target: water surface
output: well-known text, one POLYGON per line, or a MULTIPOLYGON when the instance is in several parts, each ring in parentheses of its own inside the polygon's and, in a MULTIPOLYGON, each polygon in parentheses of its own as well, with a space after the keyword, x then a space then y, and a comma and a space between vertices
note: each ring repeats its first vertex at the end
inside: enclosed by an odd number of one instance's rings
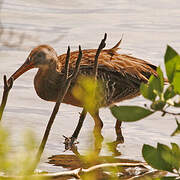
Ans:
MULTIPOLYGON (((2 77, 5 74, 9 77, 24 61, 33 47, 40 44, 49 44, 57 50, 58 54, 64 53, 70 44, 72 50, 76 50, 79 44, 84 48, 96 48, 106 31, 108 33, 107 48, 112 47, 121 37, 124 34, 120 52, 127 52, 134 56, 148 60, 156 65, 161 65, 163 68, 163 57, 167 43, 180 52, 180 5, 178 0, 162 0, 158 1, 152 0, 147 2, 139 0, 121 0, 123 1, 115 0, 110 1, 104 0, 97 1, 95 0, 88 1, 78 0, 59 1, 39 0, 15 0, 11 1, 5 0, 1 3, 1 17, 0 64, 0 96, 2 95, 3 85, 2 77)), ((3 120, 3 124, 11 129, 14 146, 20 146, 20 138, 24 130, 29 128, 35 131, 40 142, 53 107, 55 103, 46 102, 40 99, 36 94, 33 85, 33 79, 37 70, 35 69, 26 73, 15 82, 10 94, 3 120)), ((157 113, 141 121, 132 123, 124 123, 122 128, 126 142, 118 147, 122 154, 121 158, 126 158, 142 160, 141 152, 141 148, 144 143, 154 145, 158 142, 169 144, 171 141, 180 144, 179 136, 171 138, 170 135, 176 127, 173 117, 168 115, 162 119, 161 114, 157 113)), ((50 134, 43 158, 39 168, 48 171, 59 171, 61 167, 56 167, 46 163, 49 156, 63 153, 64 148, 62 135, 70 136, 76 126, 81 109, 73 106, 62 104, 50 134)), ((92 136, 93 122, 92 118, 88 115, 79 137, 80 144, 78 146, 81 153, 85 152, 92 143, 92 136)), ((100 115, 104 123, 103 134, 106 141, 110 141, 115 139, 114 125, 115 121, 108 109, 101 109, 100 115)), ((141 96, 132 100, 126 101, 120 104, 143 105, 147 103, 141 96)), ((108 154, 104 147, 101 154, 108 154)), ((71 152, 65 152, 66 155, 71 152)))

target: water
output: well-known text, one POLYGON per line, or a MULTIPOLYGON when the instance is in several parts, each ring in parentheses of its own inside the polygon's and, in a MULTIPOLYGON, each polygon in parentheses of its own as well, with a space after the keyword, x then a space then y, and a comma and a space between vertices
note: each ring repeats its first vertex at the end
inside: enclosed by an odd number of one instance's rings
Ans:
MULTIPOLYGON (((0 49, 0 60, 1 64, 0 69, 0 95, 2 95, 3 85, 2 77, 5 74, 9 77, 24 61, 33 47, 40 44, 50 44, 60 54, 65 52, 69 44, 72 50, 76 50, 79 44, 84 48, 96 48, 106 31, 108 33, 107 48, 112 47, 121 37, 124 34, 120 52, 130 53, 134 56, 148 60, 156 65, 161 65, 163 69, 163 58, 167 43, 180 52, 180 5, 178 0, 163 0, 157 1, 153 0, 146 2, 139 0, 124 0, 120 1, 116 0, 109 1, 103 0, 98 1, 93 0, 89 1, 77 0, 60 1, 38 0, 18 0, 10 1, 6 0, 1 3, 1 26, 4 30, 1 34, 0 49)), ((33 78, 37 70, 35 69, 26 73, 16 81, 13 88, 10 93, 6 109, 3 119, 3 125, 7 127, 11 130, 14 146, 20 146, 20 139, 24 130, 29 128, 34 130, 40 142, 53 107, 55 103, 46 102, 40 99, 36 94, 33 87, 33 78)), ((180 143, 179 136, 173 138, 169 136, 176 127, 175 121, 172 116, 161 117, 161 114, 157 113, 141 121, 132 123, 124 123, 122 128, 125 139, 125 143, 118 146, 123 158, 142 160, 141 149, 144 143, 154 145, 158 142, 168 144, 172 142, 180 143)), ((46 163, 49 156, 63 153, 64 148, 62 135, 70 136, 76 126, 81 109, 67 105, 62 104, 50 134, 43 158, 39 168, 48 171, 59 171, 61 167, 56 167, 46 163)), ((81 153, 85 152, 91 144, 92 136, 93 122, 92 118, 88 116, 79 137, 80 144, 78 146, 81 153)), ((115 121, 108 109, 101 109, 100 115, 104 123, 103 134, 106 141, 110 141, 115 139, 114 126, 115 121)), ((146 102, 141 96, 132 100, 124 102, 120 104, 142 105, 146 102)), ((104 147, 101 154, 108 154, 104 147)), ((65 152, 66 155, 71 152, 65 152)))

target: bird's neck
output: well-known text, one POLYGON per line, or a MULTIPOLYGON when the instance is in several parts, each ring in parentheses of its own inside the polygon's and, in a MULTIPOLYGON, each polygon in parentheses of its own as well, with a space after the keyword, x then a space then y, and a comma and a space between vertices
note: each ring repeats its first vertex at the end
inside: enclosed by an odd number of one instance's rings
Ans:
POLYGON ((36 78, 38 78, 42 80, 42 79, 47 80, 52 80, 50 81, 55 80, 56 80, 56 77, 59 76, 61 70, 61 66, 59 65, 57 61, 52 61, 50 64, 39 67, 38 71, 36 75, 36 78))
POLYGON ((55 101, 57 94, 59 88, 60 88, 61 74, 59 71, 59 68, 57 63, 55 63, 45 67, 40 67, 35 77, 34 82, 34 86, 37 93, 39 97, 45 100, 54 101, 55 101))

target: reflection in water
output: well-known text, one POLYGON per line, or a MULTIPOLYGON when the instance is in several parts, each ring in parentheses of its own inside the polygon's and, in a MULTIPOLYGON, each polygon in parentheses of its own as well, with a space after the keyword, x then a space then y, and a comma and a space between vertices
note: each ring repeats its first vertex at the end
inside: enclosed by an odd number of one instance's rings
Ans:
MULTIPOLYGON (((118 126, 118 129, 116 125, 115 127, 116 130, 116 134, 117 136, 115 141, 108 143, 107 143, 109 151, 110 151, 114 154, 112 155, 118 156, 116 155, 121 155, 121 154, 117 148, 118 144, 120 144, 124 143, 124 137, 123 137, 121 128, 118 126)), ((94 133, 94 152, 98 155, 99 155, 102 148, 102 143, 104 139, 104 138, 101 132, 102 129, 101 129, 96 126, 94 126, 93 135, 94 133)), ((121 123, 122 122, 118 121, 117 119, 116 123, 116 124, 121 125, 121 123), (117 122, 120 122, 120 123, 117 123, 117 122)))
MULTIPOLYGON (((109 148, 110 151, 115 155, 119 155, 121 154, 117 149, 118 144, 123 144, 124 142, 124 137, 123 137, 121 125, 123 123, 120 121, 116 120, 115 131, 116 129, 116 140, 112 142, 108 143, 107 144, 109 148)), ((94 150, 98 155, 100 152, 102 147, 102 143, 104 139, 104 138, 101 131, 102 131, 102 125, 100 129, 99 125, 95 125, 94 128, 93 132, 94 138, 94 150)), ((74 151, 74 149, 78 149, 76 147, 79 142, 77 140, 77 135, 75 139, 74 136, 69 137, 69 138, 63 135, 64 139, 65 137, 64 143, 65 147, 65 151, 70 150, 74 151)), ((79 127, 79 122, 73 134, 75 134, 77 129, 78 129, 78 135, 82 125, 82 123, 80 129, 79 127)), ((83 113, 80 114, 80 118, 81 120, 81 116, 83 113)))
MULTIPOLYGON (((145 176, 152 177, 161 177, 161 176, 166 174, 167 173, 162 174, 162 172, 158 171, 153 172, 145 166, 143 166, 141 162, 127 159, 121 159, 116 157, 121 154, 117 149, 117 145, 120 143, 116 141, 109 143, 108 142, 109 150, 113 152, 113 156, 100 156, 100 152, 102 148, 103 135, 97 133, 101 131, 96 131, 96 133, 94 133, 94 149, 90 151, 85 155, 83 155, 78 151, 78 147, 74 144, 72 145, 70 150, 74 153, 70 155, 55 155, 49 158, 49 163, 58 166, 71 170, 80 168, 88 170, 97 165, 108 163, 109 165, 110 166, 111 163, 124 163, 124 165, 118 166, 113 166, 109 167, 105 168, 100 168, 81 175, 82 176, 88 179, 104 179, 104 178, 108 179, 113 177, 125 179, 125 178, 129 178, 137 176, 141 176, 143 180, 145 176)), ((69 179, 71 178, 70 176, 69 179)))
MULTIPOLYGON (((94 147, 93 152, 95 156, 99 156, 100 153, 102 148, 102 145, 104 138, 101 132, 101 129, 96 126, 94 126, 93 134, 94 136, 94 147)), ((118 149, 117 147, 120 143, 121 144, 125 142, 121 140, 123 139, 124 140, 123 136, 121 136, 123 138, 119 139, 119 134, 118 132, 116 140, 112 142, 107 143, 108 149, 113 155, 113 156, 117 156, 121 155, 121 153, 118 149)), ((78 150, 78 146, 77 146, 79 142, 75 141, 75 142, 71 144, 71 139, 64 136, 65 140, 64 142, 65 146, 65 150, 64 151, 70 150, 71 151, 76 155, 79 156, 80 154, 78 150)), ((122 135, 122 131, 121 134, 122 135)))
MULTIPOLYGON (((87 180, 88 179, 99 179, 97 180, 104 179, 112 179, 112 177, 116 177, 115 179, 117 178, 126 179, 134 177, 142 177, 142 179, 145 179, 145 176, 148 176, 150 180, 153 177, 161 177, 166 174, 166 172, 156 171, 149 170, 149 169, 144 166, 143 166, 141 162, 124 159, 117 158, 110 156, 101 156, 97 157, 92 153, 85 156, 79 155, 56 155, 49 158, 49 163, 54 165, 56 166, 60 166, 67 169, 72 170, 80 168, 85 169, 85 173, 86 172, 92 168, 90 167, 95 167, 97 165, 104 164, 104 165, 108 163, 109 167, 102 167, 98 169, 95 169, 92 171, 81 176, 85 176, 87 180), (112 163, 124 163, 124 165, 118 166, 111 166, 112 163), (90 176, 91 178, 88 177, 90 176)), ((70 179, 72 177, 70 177, 66 179, 70 179)))
MULTIPOLYGON (((145 165, 147 164, 139 161, 137 161, 126 159, 122 159, 118 157, 122 154, 118 151, 117 146, 119 143, 123 143, 118 140, 114 141, 115 142, 108 143, 108 150, 112 152, 112 156, 101 156, 100 154, 102 147, 103 137, 101 133, 101 131, 97 130, 95 126, 94 131, 94 148, 85 155, 82 155, 78 150, 78 148, 76 144, 72 144, 71 148, 70 150, 74 153, 70 155, 54 155, 50 157, 49 158, 49 162, 47 162, 56 166, 60 166, 69 170, 80 169, 78 168, 82 169, 82 173, 78 175, 83 179, 99 179, 97 180, 106 179, 119 178, 124 179, 133 178, 146 179, 159 178, 164 176, 168 173, 167 172, 152 170, 152 168, 149 169, 149 167, 145 165), (101 167, 97 168, 96 164, 97 165, 102 165, 101 167)), ((71 179, 70 175, 67 179, 71 179)))

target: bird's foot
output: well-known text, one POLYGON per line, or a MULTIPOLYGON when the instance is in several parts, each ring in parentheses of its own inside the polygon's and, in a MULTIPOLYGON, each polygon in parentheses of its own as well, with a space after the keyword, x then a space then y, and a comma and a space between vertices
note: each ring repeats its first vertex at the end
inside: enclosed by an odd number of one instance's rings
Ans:
POLYGON ((72 150, 72 149, 75 145, 79 143, 75 137, 67 137, 63 135, 64 139, 65 138, 64 142, 65 146, 65 151, 68 150, 72 150))

